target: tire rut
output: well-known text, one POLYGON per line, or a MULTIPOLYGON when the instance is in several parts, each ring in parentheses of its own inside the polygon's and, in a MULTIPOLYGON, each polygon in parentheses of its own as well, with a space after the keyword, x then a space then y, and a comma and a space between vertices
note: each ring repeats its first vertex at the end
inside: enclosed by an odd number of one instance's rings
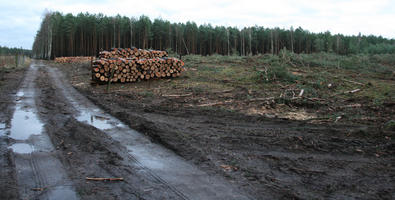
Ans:
POLYGON ((156 143, 151 142, 150 138, 130 128, 119 120, 103 111, 74 89, 70 84, 66 82, 64 77, 59 70, 45 65, 44 69, 48 74, 51 83, 62 96, 58 98, 64 98, 67 102, 69 108, 73 111, 72 116, 79 121, 88 125, 95 127, 108 135, 115 141, 127 149, 127 159, 132 161, 131 165, 135 168, 139 170, 138 173, 152 178, 164 185, 181 199, 253 199, 248 196, 225 180, 224 178, 217 175, 210 175, 202 171, 173 152, 156 143))
POLYGON ((34 83, 37 76, 37 64, 33 62, 26 73, 21 86, 16 96, 15 106, 15 110, 11 120, 11 126, 9 132, 10 145, 9 148, 13 150, 13 154, 15 165, 18 191, 20 199, 79 199, 71 182, 67 175, 63 166, 57 157, 56 152, 45 130, 42 128, 44 124, 40 120, 37 111, 35 99, 36 95, 36 87, 34 83))

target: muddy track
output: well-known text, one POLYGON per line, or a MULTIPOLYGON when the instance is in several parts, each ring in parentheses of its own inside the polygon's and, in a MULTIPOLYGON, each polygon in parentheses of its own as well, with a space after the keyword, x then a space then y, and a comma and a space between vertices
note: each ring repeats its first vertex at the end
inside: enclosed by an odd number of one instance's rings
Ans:
POLYGON ((150 138, 130 128, 119 120, 104 112, 79 93, 66 82, 61 81, 65 79, 60 72, 53 68, 46 67, 48 74, 53 85, 62 95, 67 101, 70 108, 76 111, 72 116, 78 121, 95 127, 108 135, 122 147, 126 148, 127 152, 126 156, 121 156, 123 160, 129 159, 133 168, 137 168, 142 176, 154 180, 163 185, 164 188, 178 196, 181 199, 250 199, 220 176, 210 175, 202 171, 192 164, 189 163, 171 151, 158 144, 151 142, 150 138))
MULTIPOLYGON (((367 126, 355 124, 313 124, 306 122, 294 120, 275 119, 259 116, 251 116, 236 112, 231 112, 213 108, 207 109, 196 107, 185 106, 187 99, 164 97, 168 93, 146 95, 140 91, 149 88, 143 86, 149 82, 143 82, 132 85, 122 84, 114 85, 112 92, 105 92, 105 86, 89 85, 87 80, 90 75, 89 66, 70 66, 59 68, 71 75, 71 79, 75 87, 97 105, 135 129, 149 136, 156 142, 164 145, 186 159, 193 162, 208 173, 213 174, 221 174, 244 191, 258 199, 393 199, 395 195, 394 136, 394 132, 383 130, 376 126, 367 126)), ((154 81, 160 87, 160 81, 154 81)))
MULTIPOLYGON (((59 71, 48 66, 42 65, 32 65, 26 78, 28 90, 17 93, 24 99, 29 100, 29 104, 32 108, 31 113, 24 113, 20 116, 28 116, 32 124, 37 124, 35 132, 41 132, 40 137, 50 136, 40 140, 48 152, 52 152, 57 161, 54 169, 61 169, 61 172, 52 171, 40 166, 46 161, 35 159, 30 165, 33 170, 27 171, 25 177, 32 176, 33 178, 23 180, 18 177, 19 193, 27 197, 32 193, 40 199, 49 194, 48 198, 53 199, 50 192, 52 188, 61 186, 69 188, 75 196, 71 198, 92 199, 251 199, 220 176, 209 175, 162 146, 151 142, 149 138, 133 130, 115 118, 101 110, 79 93, 67 83, 59 71), (126 181, 109 183, 103 182, 86 182, 84 177, 122 177, 126 181), (55 174, 62 176, 63 184, 53 182, 57 179, 55 174), (42 188, 41 194, 31 188, 42 188), (36 172, 46 170, 50 172, 46 174, 36 172), (29 190, 29 194, 23 192, 29 190)), ((27 155, 35 155, 43 152, 42 148, 38 151, 34 143, 21 138, 20 144, 29 144, 13 148, 16 160, 16 167, 20 166, 18 159, 20 153, 24 155, 28 152, 16 152, 20 151, 31 151, 27 155)), ((18 115, 18 104, 14 115, 18 115)), ((17 124, 10 124, 14 127, 18 127, 17 124)))
POLYGON ((8 105, 0 115, 0 130, 2 134, 0 140, 2 168, 0 187, 7 192, 0 196, 6 199, 36 198, 41 199, 54 199, 58 193, 64 197, 86 199, 304 199, 391 199, 395 197, 394 182, 395 172, 393 162, 394 145, 391 133, 383 133, 368 127, 346 126, 323 126, 284 120, 263 118, 209 110, 177 109, 169 102, 153 99, 153 102, 165 102, 160 105, 137 99, 131 95, 105 94, 93 91, 82 91, 90 100, 74 89, 59 69, 43 63, 35 63, 27 72, 18 92, 11 87, 5 99, 8 105), (87 182, 84 177, 122 177, 126 181, 114 182, 87 182), (134 127, 138 132, 128 127, 134 127), (22 125, 31 127, 26 129, 22 125))
POLYGON ((227 113, 192 110, 180 110, 174 109, 170 112, 162 111, 170 108, 149 107, 149 102, 145 109, 140 109, 134 104, 139 99, 131 99, 127 101, 121 96, 110 96, 106 98, 98 98, 96 94, 87 93, 90 98, 107 110, 115 114, 132 125, 178 152, 182 156, 193 161, 198 165, 214 173, 222 174, 259 199, 319 199, 323 198, 334 199, 391 199, 395 194, 393 187, 395 183, 393 178, 395 174, 392 154, 395 148, 389 137, 370 128, 354 126, 328 126, 314 125, 292 121, 243 116, 236 113, 227 113), (237 170, 223 170, 223 164, 237 166, 237 170), (113 101, 114 97, 123 101, 113 101))
POLYGON ((13 155, 11 151, 8 147, 11 142, 8 136, 9 132, 10 124, 14 110, 15 99, 14 97, 19 87, 21 81, 26 70, 20 69, 13 72, 15 73, 0 73, 0 89, 1 93, 0 98, 1 103, 0 106, 0 164, 0 199, 19 199, 18 192, 16 181, 16 177, 15 164, 13 155))
POLYGON ((13 152, 13 165, 15 166, 17 186, 19 198, 24 199, 78 199, 78 198, 72 183, 68 177, 63 166, 57 157, 57 153, 47 134, 43 129, 43 125, 38 116, 35 99, 36 93, 35 81, 38 65, 32 64, 26 73, 25 77, 16 95, 15 104, 15 110, 13 114, 7 134, 10 141, 9 144, 13 152))

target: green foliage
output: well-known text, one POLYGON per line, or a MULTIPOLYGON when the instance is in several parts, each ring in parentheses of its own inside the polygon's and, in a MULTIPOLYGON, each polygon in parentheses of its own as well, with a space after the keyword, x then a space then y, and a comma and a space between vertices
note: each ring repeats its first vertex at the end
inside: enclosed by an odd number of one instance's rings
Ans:
POLYGON ((314 40, 314 47, 317 52, 320 52, 325 50, 325 41, 322 39, 318 38, 314 40))
POLYGON ((31 50, 19 48, 11 48, 3 46, 0 46, 0 55, 18 55, 16 54, 21 55, 30 56, 32 52, 31 50))
POLYGON ((388 121, 386 124, 385 122, 384 129, 388 130, 395 131, 395 120, 392 120, 388 121))
POLYGON ((381 44, 372 44, 370 45, 366 48, 364 50, 365 53, 374 54, 395 54, 395 44, 379 43, 381 44))
POLYGON ((155 94, 151 91, 146 91, 142 92, 139 94, 146 98, 153 97, 154 95, 155 94))
POLYGON ((284 64, 279 64, 273 66, 268 70, 267 77, 269 81, 276 81, 289 82, 293 82, 298 78, 290 73, 289 72, 284 64))
POLYGON ((306 54, 289 54, 289 60, 296 65, 306 67, 308 68, 313 67, 319 67, 331 69, 346 69, 355 70, 361 72, 373 72, 388 73, 392 73, 391 66, 395 66, 395 58, 394 54, 380 54, 376 55, 366 54, 355 54, 346 56, 330 53, 320 52, 322 53, 306 54))
POLYGON ((265 69, 256 70, 256 78, 258 81, 269 82, 273 82, 278 81, 283 82, 287 82, 291 83, 296 81, 297 77, 290 73, 287 68, 287 65, 281 62, 277 61, 274 60, 276 59, 270 59, 272 60, 268 60, 268 62, 269 66, 264 68, 265 69))

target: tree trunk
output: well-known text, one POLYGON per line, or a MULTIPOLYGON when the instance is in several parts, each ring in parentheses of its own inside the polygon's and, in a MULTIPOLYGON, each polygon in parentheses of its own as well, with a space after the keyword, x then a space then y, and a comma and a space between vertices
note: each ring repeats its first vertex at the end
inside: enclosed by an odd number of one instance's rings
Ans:
POLYGON ((274 54, 274 50, 273 37, 273 30, 271 30, 270 34, 271 32, 271 54, 274 54))
POLYGON ((131 18, 130 20, 130 48, 134 47, 133 46, 133 24, 131 18))
POLYGON ((251 28, 249 28, 249 54, 251 57, 252 53, 252 39, 251 32, 251 28))
POLYGON ((48 60, 51 59, 52 43, 52 28, 50 24, 50 22, 48 22, 48 51, 47 55, 48 53, 48 58, 47 58, 48 60))

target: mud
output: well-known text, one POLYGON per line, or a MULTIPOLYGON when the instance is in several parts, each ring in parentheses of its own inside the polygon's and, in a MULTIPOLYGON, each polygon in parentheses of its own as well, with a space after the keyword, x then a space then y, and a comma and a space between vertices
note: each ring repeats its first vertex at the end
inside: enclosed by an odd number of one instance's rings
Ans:
MULTIPOLYGON (((22 157, 46 152, 37 152, 40 146, 36 146, 33 138, 47 135, 47 140, 52 146, 51 154, 58 162, 59 168, 64 169, 64 178, 70 181, 57 188, 59 193, 75 188, 76 198, 85 199, 287 199, 395 199, 395 151, 394 132, 370 125, 365 126, 348 124, 312 124, 308 121, 286 120, 246 114, 219 109, 185 106, 186 99, 153 95, 141 95, 130 90, 106 92, 104 86, 89 85, 89 67, 73 66, 54 68, 52 63, 44 63, 37 68, 37 79, 33 78, 35 91, 34 98, 25 98, 32 93, 18 89, 24 71, 3 77, 1 102, 0 125, 1 170, 0 177, 0 199, 20 199, 23 182, 19 180, 16 170, 22 157), (17 129, 16 124, 27 124, 33 121, 41 123, 27 135, 11 133, 12 128, 17 129), (126 181, 112 182, 98 182, 86 181, 84 177, 122 177, 126 181), (34 101, 34 105, 20 106, 28 100, 34 101), (78 91, 69 85, 70 81, 78 91)), ((24 186, 39 199, 44 199, 51 195, 51 185, 44 181, 40 186, 44 191, 31 191, 37 185, 24 186)), ((143 82, 132 87, 142 87, 143 82)), ((56 173, 48 171, 48 175, 56 173)))
POLYGON ((180 199, 178 195, 173 192, 165 185, 153 178, 139 172, 143 170, 132 165, 133 161, 128 156, 127 149, 123 147, 102 131, 106 128, 101 126, 108 123, 102 123, 96 124, 94 115, 87 120, 79 114, 85 111, 79 112, 68 99, 63 94, 61 89, 55 87, 51 77, 48 75, 47 68, 40 68, 41 76, 47 78, 36 81, 41 89, 38 102, 39 111, 45 120, 45 128, 51 136, 52 143, 56 144, 56 148, 61 154, 62 164, 68 169, 67 172, 77 189, 77 192, 81 199, 180 199), (86 181, 84 177, 122 177, 125 181, 117 182, 94 182, 86 181), (99 128, 92 126, 92 119, 94 124, 99 128))
POLYGON ((231 185, 220 176, 209 175, 184 160, 177 155, 158 144, 152 143, 147 137, 136 131, 131 129, 117 119, 104 112, 93 104, 69 85, 63 82, 64 79, 57 69, 49 68, 45 68, 48 72, 52 83, 72 107, 78 111, 73 114, 78 121, 95 127, 101 130, 119 144, 127 149, 128 156, 132 161, 130 164, 144 172, 142 175, 151 177, 157 180, 182 199, 250 199, 231 185))
MULTIPOLYGON (((188 97, 167 97, 155 95, 144 96, 131 89, 127 89, 128 85, 112 86, 116 89, 107 94, 105 86, 91 86, 85 82, 80 82, 77 78, 89 76, 89 71, 85 71, 83 67, 78 67, 78 75, 74 72, 75 68, 62 68, 70 77, 76 88, 103 109, 133 128, 151 137, 152 141, 163 145, 195 164, 201 169, 210 174, 220 174, 244 191, 258 199, 393 199, 395 195, 395 172, 393 155, 395 151, 394 132, 384 130, 377 126, 371 125, 360 125, 351 123, 340 125, 331 123, 321 124, 312 124, 307 120, 303 121, 280 119, 250 115, 220 109, 185 106, 188 97), (117 88, 126 88, 122 90, 117 88)), ((137 83, 130 88, 146 87, 148 83, 137 83)), ((161 87, 153 83, 148 87, 161 87)))
POLYGON ((208 171, 222 174, 259 199, 301 199, 324 198, 342 199, 346 198, 391 199, 394 195, 394 158, 391 156, 394 152, 393 134, 389 136, 381 133, 377 133, 375 129, 363 127, 322 127, 314 125, 283 120, 277 120, 258 117, 250 117, 237 114, 218 111, 185 110, 179 111, 173 108, 171 112, 165 114, 156 112, 158 108, 146 108, 140 111, 131 105, 125 105, 125 102, 109 103, 110 98, 106 101, 91 94, 96 103, 113 112, 121 120, 128 121, 130 125, 152 137, 154 141, 165 145, 169 148, 208 171))
POLYGON ((12 154, 11 149, 8 148, 11 142, 7 135, 9 134, 9 126, 14 109, 14 99, 15 95, 24 76, 25 70, 20 68, 12 73, 7 73, 1 70, 0 77, 0 111, 0 161, 0 199, 19 199, 16 181, 16 173, 15 169, 14 158, 12 154))
POLYGON ((36 89, 34 81, 36 77, 38 65, 32 64, 27 71, 25 78, 20 86, 20 88, 16 95, 16 103, 15 110, 10 123, 11 127, 8 136, 12 141, 10 148, 13 153, 19 195, 21 199, 33 199, 37 198, 44 199, 78 199, 73 186, 68 178, 62 165, 59 161, 54 152, 54 148, 47 134, 43 130, 43 124, 38 118, 35 100, 35 93, 36 89))

